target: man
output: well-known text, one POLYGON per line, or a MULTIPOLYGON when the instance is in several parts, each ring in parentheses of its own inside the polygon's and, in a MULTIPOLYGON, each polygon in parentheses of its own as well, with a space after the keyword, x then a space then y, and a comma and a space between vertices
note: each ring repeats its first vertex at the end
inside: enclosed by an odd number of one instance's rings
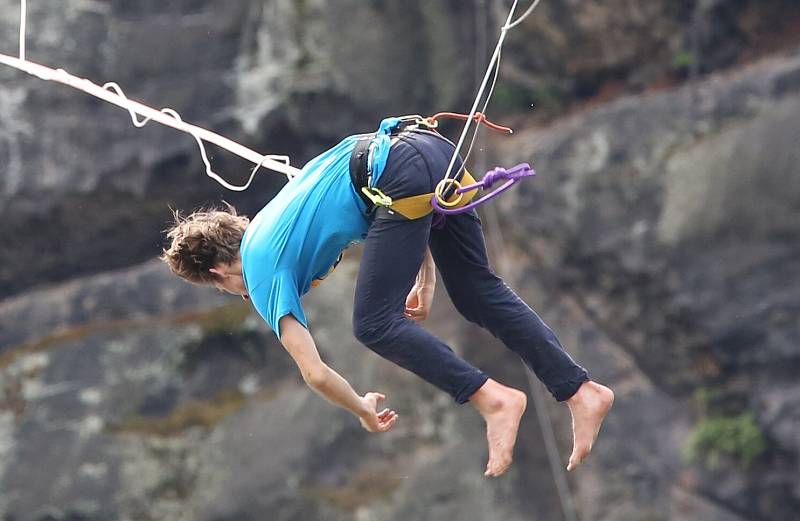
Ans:
POLYGON ((371 136, 351 136, 309 162, 251 222, 231 208, 199 212, 177 220, 167 236, 172 241, 162 257, 181 278, 249 298, 297 364, 306 383, 329 401, 353 413, 370 433, 388 431, 399 418, 394 410, 378 407, 385 395, 372 392, 359 396, 347 381, 320 359, 299 299, 336 266, 344 249, 354 242, 364 241, 364 250, 356 286, 353 327, 356 338, 381 356, 405 368, 451 395, 457 403, 471 403, 486 421, 489 458, 484 475, 499 476, 510 466, 520 420, 526 408, 526 394, 497 382, 456 355, 449 347, 417 323, 426 318, 433 299, 436 267, 455 306, 466 319, 489 330, 522 358, 559 401, 566 401, 572 415, 574 443, 567 470, 573 470, 589 452, 613 400, 612 390, 594 382, 564 351, 553 332, 489 267, 479 219, 474 212, 446 217, 443 226, 432 227, 432 215, 409 219, 373 207, 351 173, 359 149, 365 154, 369 191, 395 199, 432 192, 444 176, 455 146, 440 135, 425 130, 398 132, 398 119, 390 118, 371 136))

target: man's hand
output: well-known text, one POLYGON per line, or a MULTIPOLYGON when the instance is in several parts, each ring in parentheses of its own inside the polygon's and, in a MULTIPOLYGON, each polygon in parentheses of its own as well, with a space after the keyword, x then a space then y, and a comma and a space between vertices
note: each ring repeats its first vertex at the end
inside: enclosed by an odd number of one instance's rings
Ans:
POLYGON ((416 283, 407 297, 404 314, 413 320, 420 321, 427 319, 433 302, 435 285, 427 284, 422 284, 416 283))
POLYGON ((386 398, 383 394, 372 392, 368 392, 361 399, 364 406, 364 411, 359 415, 362 426, 369 432, 385 432, 392 428, 396 421, 398 416, 396 412, 387 408, 377 413, 377 404, 386 398))
POLYGON ((428 316, 432 305, 436 281, 436 268, 430 251, 426 250, 416 281, 406 300, 404 315, 412 319, 418 321, 424 321, 428 316))
POLYGON ((308 330, 290 314, 280 319, 281 341, 298 366, 305 382, 315 391, 331 402, 349 411, 358 417, 365 429, 371 432, 383 432, 391 428, 397 419, 397 415, 394 411, 387 409, 377 412, 377 404, 385 398, 381 393, 368 393, 362 397, 357 394, 345 379, 321 360, 315 344, 308 330))

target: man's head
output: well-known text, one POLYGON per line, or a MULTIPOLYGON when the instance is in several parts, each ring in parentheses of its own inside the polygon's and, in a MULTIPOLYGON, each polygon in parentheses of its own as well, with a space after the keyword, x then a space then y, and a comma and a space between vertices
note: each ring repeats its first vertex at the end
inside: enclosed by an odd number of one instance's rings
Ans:
POLYGON ((174 215, 175 221, 171 228, 167 230, 167 237, 171 242, 169 247, 164 249, 161 259, 165 261, 173 273, 184 279, 194 283, 224 286, 229 273, 235 273, 237 267, 241 275, 239 251, 242 238, 249 221, 247 217, 237 215, 235 208, 227 203, 225 208, 201 210, 193 213, 184 218, 176 211, 174 215))

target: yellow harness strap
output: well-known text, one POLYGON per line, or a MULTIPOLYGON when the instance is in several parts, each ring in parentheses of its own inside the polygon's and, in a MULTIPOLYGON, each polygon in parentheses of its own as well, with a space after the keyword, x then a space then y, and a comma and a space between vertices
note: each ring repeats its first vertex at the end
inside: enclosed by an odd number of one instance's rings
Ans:
MULTIPOLYGON (((435 194, 433 193, 428 193, 394 200, 386 207, 395 212, 410 220, 414 220, 428 215, 434 210, 431 201, 435 194)), ((450 201, 458 201, 450 208, 457 208, 462 207, 469 203, 477 193, 477 189, 462 194, 459 200, 459 196, 454 194, 450 201)), ((477 182, 465 168, 460 184, 466 186, 477 182)))

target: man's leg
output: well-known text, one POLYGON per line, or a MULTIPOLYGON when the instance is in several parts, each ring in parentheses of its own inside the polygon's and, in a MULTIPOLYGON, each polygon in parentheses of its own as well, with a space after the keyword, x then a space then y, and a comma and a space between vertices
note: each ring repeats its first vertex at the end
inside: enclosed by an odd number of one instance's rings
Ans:
MULTIPOLYGON (((442 342, 404 315, 405 301, 419 269, 427 246, 432 216, 414 221, 395 221, 376 219, 371 225, 366 242, 357 284, 354 314, 354 332, 361 341, 382 356, 415 373, 424 379, 451 394, 459 404, 468 401, 476 407, 486 421, 490 455, 486 470, 487 475, 497 476, 503 473, 510 463, 520 419, 526 407, 526 394, 497 383, 458 357, 442 342)), ((435 185, 444 173, 453 151, 452 145, 438 137, 410 135, 403 139, 393 147, 387 166, 379 185, 384 192, 395 198, 433 191, 435 185)))
POLYGON ((574 445, 568 468, 573 469, 589 452, 605 416, 614 400, 610 389, 590 381, 585 370, 576 364, 564 350, 553 332, 530 307, 521 300, 491 269, 488 262, 480 222, 472 213, 448 217, 444 229, 431 231, 430 247, 446 288, 457 309, 468 320, 485 328, 521 357, 557 400, 567 402, 573 417, 574 445))
POLYGON ((430 217, 413 221, 390 220, 378 218, 371 224, 365 244, 356 286, 353 325, 356 338, 381 356, 411 371, 452 396, 457 403, 464 403, 488 379, 483 373, 460 358, 443 342, 404 315, 405 300, 413 284, 426 250, 430 225, 430 217))
POLYGON ((525 409, 526 399, 524 393, 499 384, 460 358, 443 342, 404 315, 405 300, 412 286, 426 250, 431 216, 415 221, 376 220, 371 224, 366 241, 356 288, 353 323, 355 336, 368 347, 383 357, 413 372, 430 383, 447 392, 459 403, 471 402, 486 420, 490 454, 485 474, 496 476, 502 474, 510 463, 520 419, 525 409))

